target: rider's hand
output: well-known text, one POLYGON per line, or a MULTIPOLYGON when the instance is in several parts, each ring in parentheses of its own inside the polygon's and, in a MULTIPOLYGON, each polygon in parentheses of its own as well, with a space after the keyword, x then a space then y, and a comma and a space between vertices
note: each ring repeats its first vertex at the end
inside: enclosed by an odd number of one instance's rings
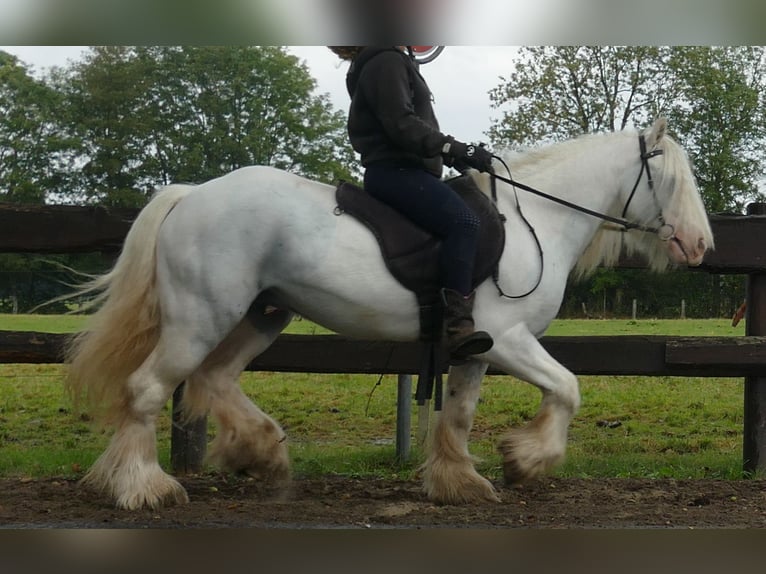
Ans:
POLYGON ((458 169, 462 166, 473 168, 481 172, 492 172, 492 154, 483 147, 472 144, 468 144, 449 138, 442 151, 446 157, 448 165, 453 165, 458 169))

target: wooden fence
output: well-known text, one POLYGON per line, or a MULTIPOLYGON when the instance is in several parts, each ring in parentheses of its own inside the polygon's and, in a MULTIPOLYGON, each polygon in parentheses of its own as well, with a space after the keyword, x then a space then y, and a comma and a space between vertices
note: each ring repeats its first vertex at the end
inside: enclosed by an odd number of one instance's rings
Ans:
MULTIPOLYGON (((711 377, 745 377, 743 459, 745 472, 766 471, 766 204, 749 205, 747 216, 710 216, 717 249, 707 255, 700 269, 707 273, 748 274, 746 328, 745 337, 676 337, 654 336, 572 337, 544 337, 541 344, 559 361, 576 374, 711 377)), ((396 426, 398 455, 405 457, 409 442, 409 401, 411 390, 404 375, 418 372, 419 348, 416 344, 351 340, 335 335, 281 335, 271 347, 249 365, 248 370, 287 372, 399 374, 400 423, 396 426)), ((113 254, 118 252, 137 210, 109 210, 99 207, 52 206, 34 207, 0 204, 0 252, 55 253, 100 251, 113 254)), ((58 363, 64 335, 29 332, 0 331, 0 363, 58 363)), ((198 466, 204 437, 204 426, 190 429, 176 429, 173 438, 173 464, 177 472, 198 466), (191 444, 184 444, 181 438, 195 436, 191 444)), ((625 262, 634 267, 636 262, 625 262)))

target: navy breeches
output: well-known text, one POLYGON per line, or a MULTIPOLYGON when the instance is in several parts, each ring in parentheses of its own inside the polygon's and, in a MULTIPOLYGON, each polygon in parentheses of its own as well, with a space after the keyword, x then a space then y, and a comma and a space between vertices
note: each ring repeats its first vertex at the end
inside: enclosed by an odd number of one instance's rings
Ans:
POLYGON ((372 195, 403 214, 417 225, 440 239, 442 243, 439 265, 441 274, 440 280, 443 287, 457 291, 465 295, 471 292, 473 267, 476 253, 480 221, 458 194, 442 181, 426 171, 415 168, 379 166, 368 166, 365 172, 364 181, 365 189, 372 195))

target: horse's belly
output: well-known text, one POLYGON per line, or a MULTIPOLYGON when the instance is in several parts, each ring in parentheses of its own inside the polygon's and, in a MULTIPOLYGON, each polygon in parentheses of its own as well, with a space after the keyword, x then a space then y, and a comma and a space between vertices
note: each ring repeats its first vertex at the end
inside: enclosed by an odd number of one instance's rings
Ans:
POLYGON ((374 300, 370 298, 349 298, 336 293, 294 286, 286 286, 275 290, 279 302, 304 317, 342 335, 357 338, 397 340, 415 340, 419 332, 419 319, 414 295, 406 291, 398 297, 388 296, 382 299, 374 300))

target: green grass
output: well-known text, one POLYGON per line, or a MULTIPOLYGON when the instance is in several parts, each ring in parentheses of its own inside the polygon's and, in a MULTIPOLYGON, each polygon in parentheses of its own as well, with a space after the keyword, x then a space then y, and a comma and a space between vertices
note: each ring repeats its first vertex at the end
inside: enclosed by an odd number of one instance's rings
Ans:
POLYGON ((588 335, 592 336, 609 335, 657 335, 680 336, 740 336, 745 334, 745 321, 740 322, 737 327, 731 327, 731 319, 689 319, 683 320, 661 319, 618 319, 606 320, 568 319, 553 321, 546 334, 553 336, 569 336, 588 335))
MULTIPOLYGON (((0 330, 13 331, 34 331, 50 333, 67 333, 76 332, 84 327, 88 318, 81 315, 44 315, 0 314, 0 330)), ((294 334, 326 334, 330 331, 309 321, 295 318, 284 332, 294 334)))
POLYGON ((0 330, 9 331, 34 331, 52 333, 66 333, 75 332, 82 328, 85 322, 85 317, 78 315, 48 315, 0 314, 0 330))
MULTIPOLYGON (((699 378, 580 377, 583 405, 571 427, 567 461, 556 473, 561 476, 608 477, 736 478, 741 475, 742 413, 743 382, 739 379, 699 378)), ((424 454, 416 446, 411 462, 401 467, 394 462, 396 377, 368 375, 246 373, 241 377, 244 390, 258 405, 281 422, 287 432, 296 476, 339 473, 354 476, 413 476, 424 454)), ((60 386, 65 368, 57 365, 0 365, 0 476, 80 475, 103 450, 109 438, 73 412, 60 386)), ((494 448, 499 438, 508 428, 521 425, 535 415, 539 402, 539 391, 506 375, 486 378, 471 438, 471 450, 480 460, 479 471, 495 479, 501 475, 500 459, 494 448)), ((734 330, 727 320, 642 321, 616 320, 555 321, 548 335, 666 334, 671 335, 744 335, 742 324, 734 330)), ((82 318, 74 316, 0 316, 0 330, 75 331, 82 327, 82 318)), ((160 460, 167 466, 169 458, 169 415, 166 408, 158 427, 160 460)), ((326 333, 308 321, 293 321, 288 333, 326 333)), ((413 433, 416 428, 417 412, 413 412, 413 433)))

